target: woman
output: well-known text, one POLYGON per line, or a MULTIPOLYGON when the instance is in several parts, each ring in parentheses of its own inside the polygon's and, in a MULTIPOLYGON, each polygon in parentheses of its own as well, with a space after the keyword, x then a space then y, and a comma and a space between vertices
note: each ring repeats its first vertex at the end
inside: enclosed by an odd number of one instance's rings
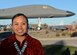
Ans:
POLYGON ((27 17, 23 14, 21 13, 19 13, 15 15, 12 19, 12 26, 11 27, 14 33, 15 34, 13 34, 8 38, 2 41, 0 45, 0 55, 44 55, 43 49, 41 43, 37 40, 28 35, 28 21, 27 17))

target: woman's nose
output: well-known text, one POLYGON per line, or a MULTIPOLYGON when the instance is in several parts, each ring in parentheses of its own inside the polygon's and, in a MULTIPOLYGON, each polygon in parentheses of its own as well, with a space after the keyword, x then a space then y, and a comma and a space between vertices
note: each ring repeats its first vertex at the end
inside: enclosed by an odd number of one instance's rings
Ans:
POLYGON ((22 25, 19 25, 18 28, 21 29, 22 27, 22 25))

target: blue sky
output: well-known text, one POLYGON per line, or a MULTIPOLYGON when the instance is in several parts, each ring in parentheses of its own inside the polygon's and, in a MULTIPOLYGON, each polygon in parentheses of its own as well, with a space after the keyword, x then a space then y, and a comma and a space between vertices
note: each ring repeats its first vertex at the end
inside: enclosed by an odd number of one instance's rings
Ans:
MULTIPOLYGON (((39 4, 44 4, 52 6, 59 9, 65 10, 68 11, 66 10, 73 12, 77 14, 77 5, 76 7, 77 3, 77 0, 0 0, 0 9, 2 9, 14 7, 26 5, 39 4)), ((72 22, 77 20, 77 15, 75 15, 70 17, 56 18, 52 18, 48 19, 48 18, 46 19, 42 19, 42 23, 53 24, 60 24, 62 20, 64 24, 71 24, 72 22)), ((0 24, 10 24, 11 22, 10 18, 9 20, 0 20, 0 24)), ((32 19, 28 21, 30 22, 28 23, 37 23, 38 20, 36 19, 32 19)))

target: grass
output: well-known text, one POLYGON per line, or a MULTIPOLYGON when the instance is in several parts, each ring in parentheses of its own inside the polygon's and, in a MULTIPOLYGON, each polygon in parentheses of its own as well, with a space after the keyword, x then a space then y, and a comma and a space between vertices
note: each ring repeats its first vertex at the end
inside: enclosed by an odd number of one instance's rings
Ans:
POLYGON ((48 45, 43 47, 44 49, 44 51, 45 55, 72 55, 76 52, 74 51, 77 51, 77 47, 69 46, 57 45, 48 45))

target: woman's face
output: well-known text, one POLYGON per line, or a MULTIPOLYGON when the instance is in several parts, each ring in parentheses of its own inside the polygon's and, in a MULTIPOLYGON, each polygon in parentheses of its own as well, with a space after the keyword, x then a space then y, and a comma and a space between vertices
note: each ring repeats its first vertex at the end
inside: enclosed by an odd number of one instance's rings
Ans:
POLYGON ((22 36, 23 35, 26 33, 27 33, 27 22, 25 18, 26 17, 20 16, 16 17, 13 21, 12 26, 12 28, 16 35, 22 36))

